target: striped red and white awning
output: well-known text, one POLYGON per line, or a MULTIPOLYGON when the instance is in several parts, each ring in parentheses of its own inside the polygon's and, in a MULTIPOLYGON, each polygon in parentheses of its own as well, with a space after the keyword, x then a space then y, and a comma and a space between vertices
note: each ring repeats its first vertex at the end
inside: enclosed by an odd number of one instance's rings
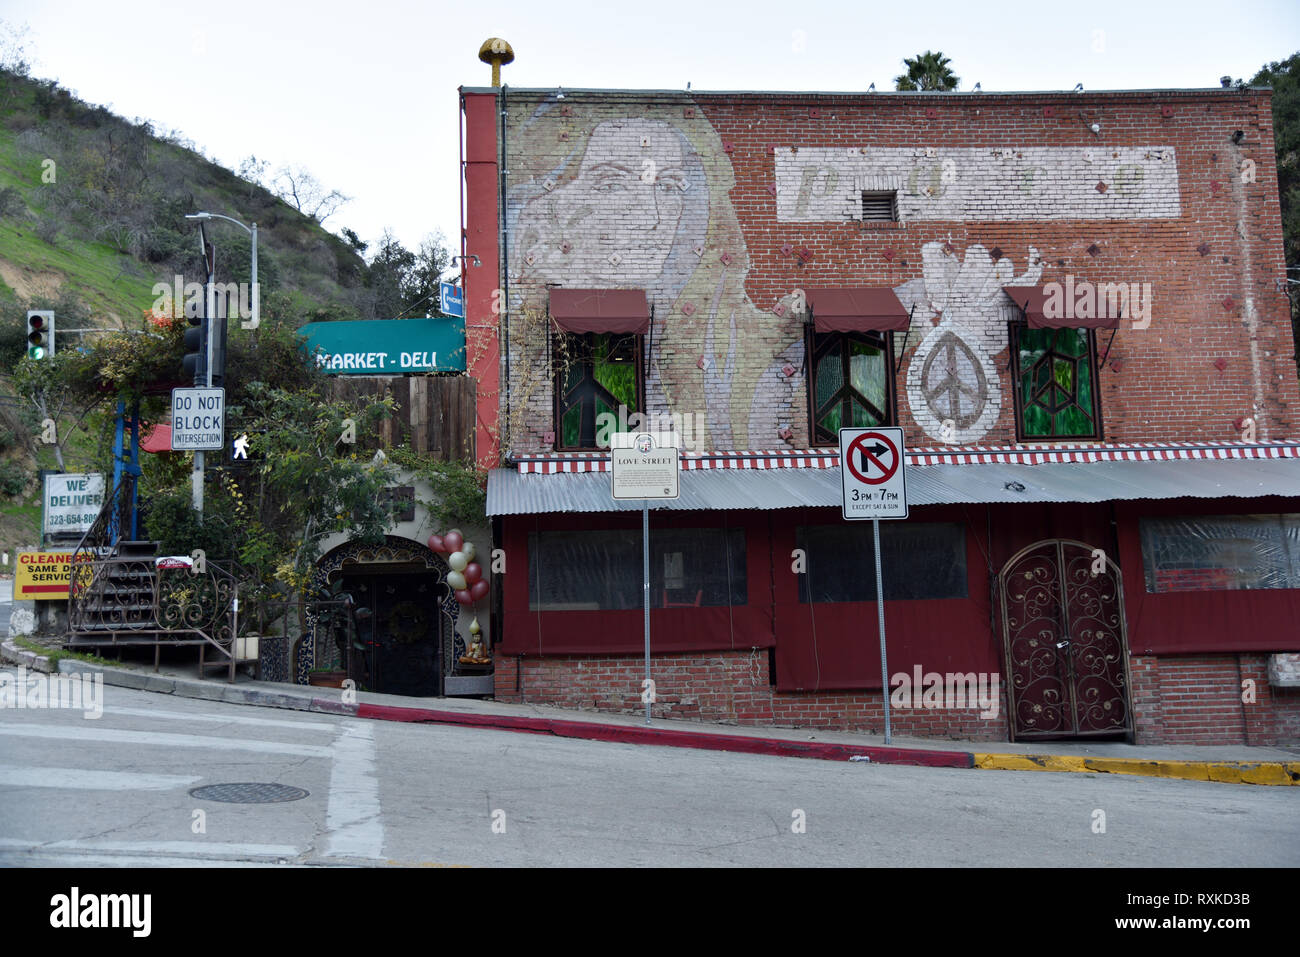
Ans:
MULTIPOLYGON (((1224 443, 1146 443, 1075 446, 1046 446, 932 447, 908 449, 905 463, 910 466, 998 464, 1018 464, 1031 465, 1131 461, 1263 459, 1300 458, 1300 442, 1224 443)), ((682 453, 680 458, 682 470, 740 469, 745 470, 839 468, 838 449, 741 451, 722 453, 682 453)), ((611 466, 608 452, 556 453, 519 453, 513 457, 520 474, 545 474, 607 472, 611 466)))

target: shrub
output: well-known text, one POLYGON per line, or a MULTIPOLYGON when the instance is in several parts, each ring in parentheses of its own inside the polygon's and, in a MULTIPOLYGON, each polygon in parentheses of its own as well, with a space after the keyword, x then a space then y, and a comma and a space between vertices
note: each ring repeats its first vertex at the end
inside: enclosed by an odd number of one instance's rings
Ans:
POLYGON ((179 265, 195 257, 196 241, 193 233, 182 233, 165 226, 157 226, 148 230, 142 238, 141 250, 145 259, 152 263, 160 263, 172 265, 179 265))
POLYGON ((12 498, 21 494, 26 487, 31 477, 28 471, 16 462, 10 461, 0 461, 0 493, 12 498))
POLYGON ((13 186, 7 186, 0 190, 0 216, 19 216, 26 212, 27 207, 19 190, 13 186))
POLYGON ((48 217, 42 217, 35 229, 36 235, 42 240, 52 246, 57 246, 61 231, 60 223, 53 219, 48 217))

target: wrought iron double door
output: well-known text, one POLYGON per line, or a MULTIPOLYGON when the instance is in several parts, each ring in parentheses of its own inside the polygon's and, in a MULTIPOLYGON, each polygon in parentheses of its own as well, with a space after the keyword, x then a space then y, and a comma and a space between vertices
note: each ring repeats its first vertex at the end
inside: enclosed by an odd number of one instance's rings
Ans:
POLYGON ((1122 588, 1119 570, 1101 551, 1081 542, 1060 539, 1041 541, 1020 551, 1005 565, 999 577, 1002 626, 1013 739, 1116 736, 1132 733, 1129 672, 1122 588))

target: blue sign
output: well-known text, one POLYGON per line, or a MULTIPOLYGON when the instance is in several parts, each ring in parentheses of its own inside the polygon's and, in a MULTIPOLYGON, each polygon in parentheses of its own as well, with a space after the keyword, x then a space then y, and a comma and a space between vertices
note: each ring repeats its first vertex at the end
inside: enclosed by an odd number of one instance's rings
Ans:
POLYGON ((440 286, 440 310, 444 315, 456 318, 464 318, 464 304, 463 291, 460 287, 450 283, 442 282, 440 286))

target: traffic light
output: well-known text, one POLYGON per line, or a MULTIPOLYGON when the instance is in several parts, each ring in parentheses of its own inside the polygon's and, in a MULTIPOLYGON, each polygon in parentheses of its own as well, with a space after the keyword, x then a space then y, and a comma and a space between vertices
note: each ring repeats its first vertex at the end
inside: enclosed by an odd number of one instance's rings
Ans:
POLYGON ((29 310, 27 314, 27 358, 34 360, 40 360, 54 355, 54 312, 47 310, 29 310))
POLYGON ((183 360, 183 369, 186 376, 191 377, 195 385, 206 385, 206 353, 207 321, 204 316, 193 314, 187 309, 187 327, 184 331, 183 338, 186 351, 183 360))

